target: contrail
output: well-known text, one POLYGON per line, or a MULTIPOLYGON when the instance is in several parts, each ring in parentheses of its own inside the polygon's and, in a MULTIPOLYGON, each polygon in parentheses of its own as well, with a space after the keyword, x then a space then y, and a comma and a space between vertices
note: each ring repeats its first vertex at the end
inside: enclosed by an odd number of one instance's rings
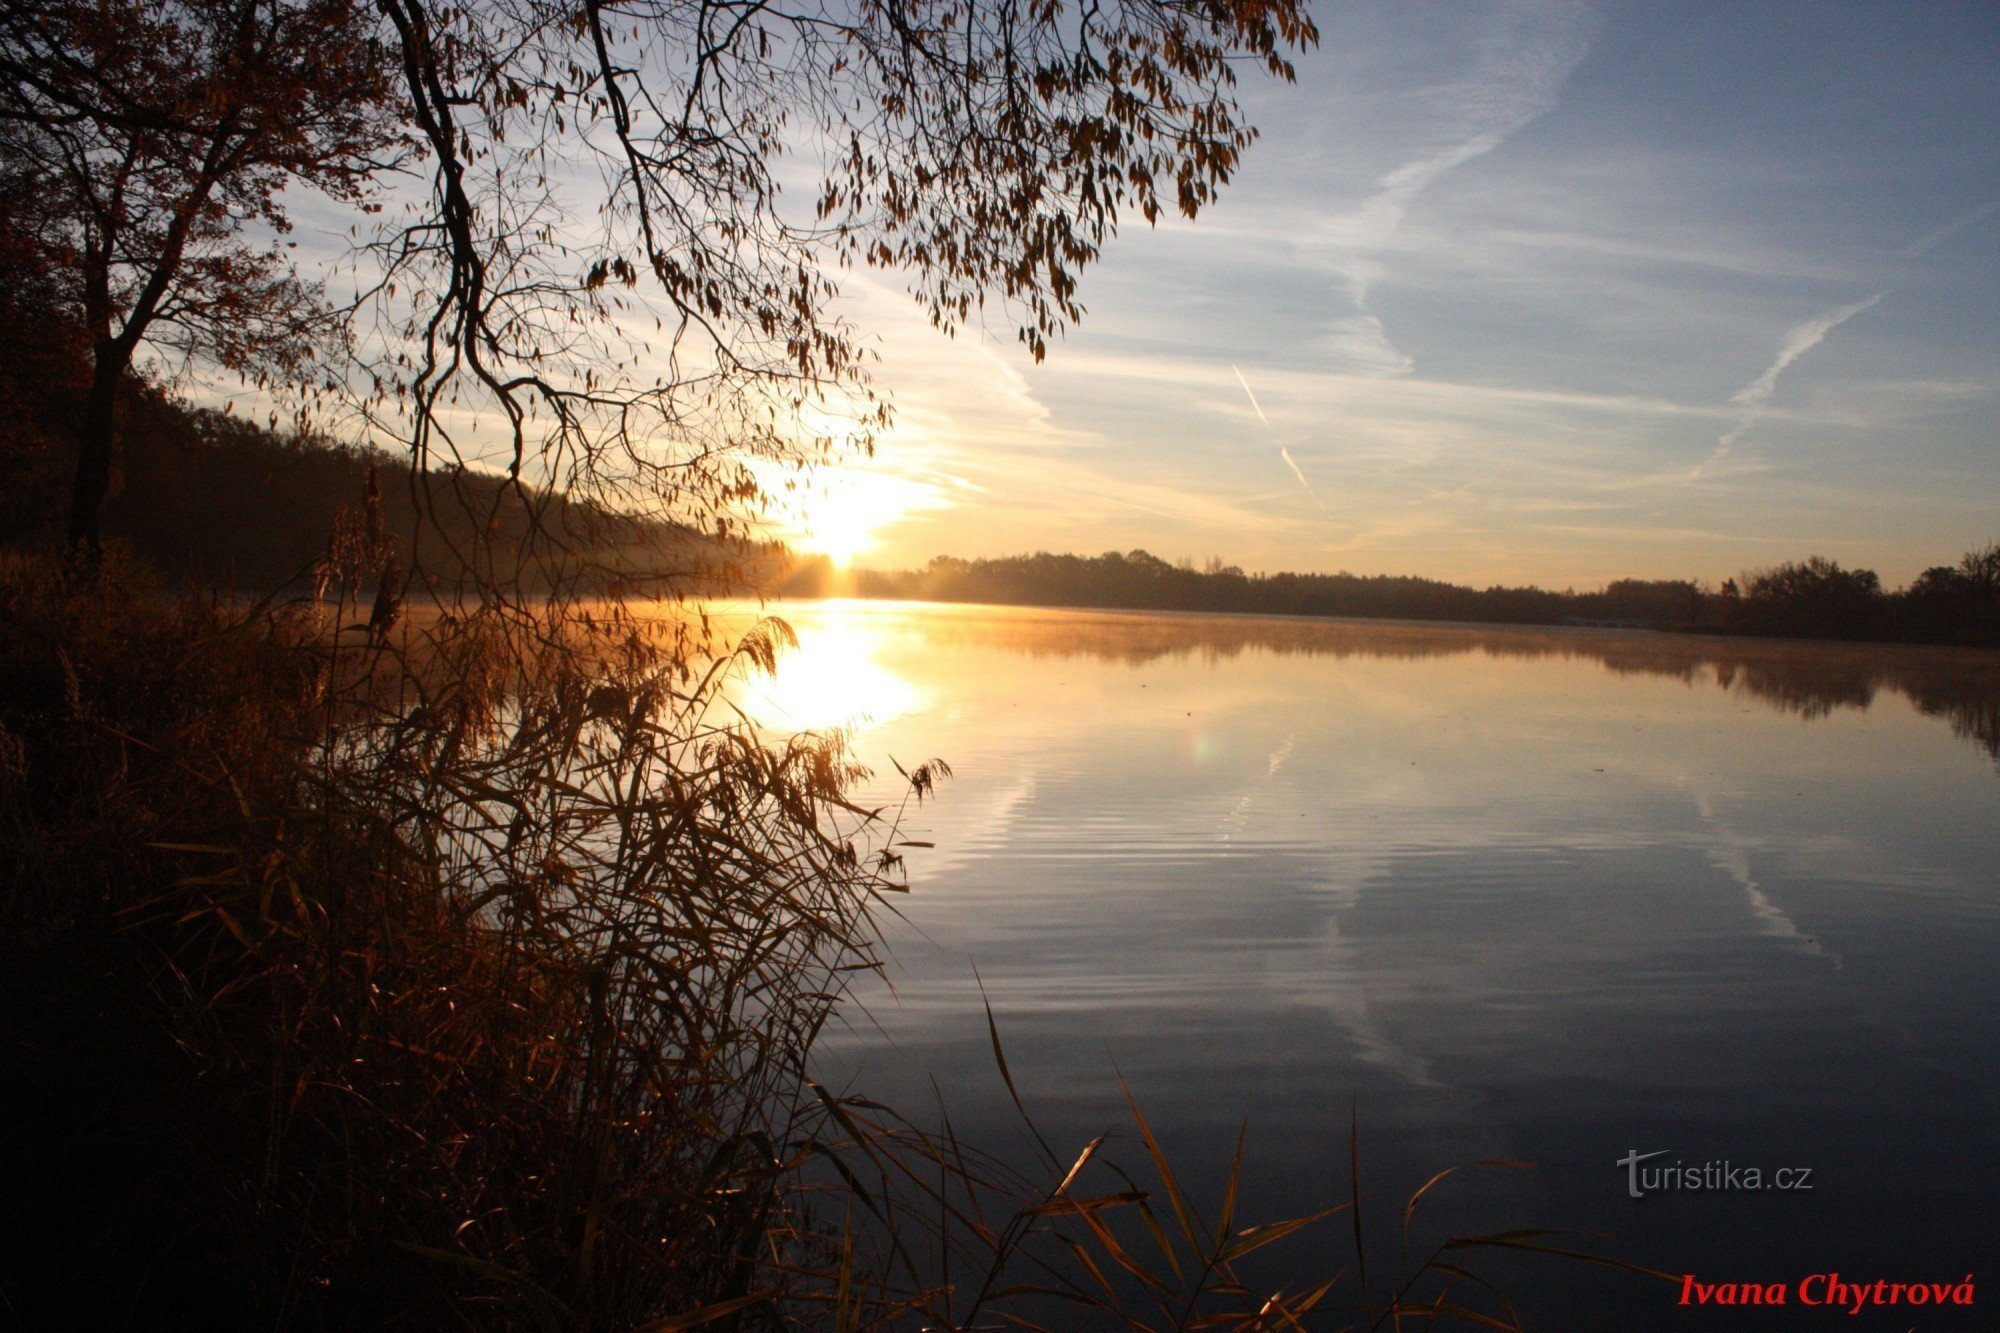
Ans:
POLYGON ((1932 233, 1913 243, 1900 252, 1903 258, 1913 258, 1928 254, 1962 231, 2000 210, 2000 198, 1995 198, 1960 215, 1932 233))
MULTIPOLYGON (((1317 494, 1303 472, 1283 444, 1277 446, 1281 457, 1307 494, 1328 518, 1332 518, 1331 512, 1317 494)), ((1260 420, 1269 429, 1270 422, 1239 368, 1233 362, 1231 367, 1260 420)))
POLYGON ((1785 335, 1778 357, 1761 376, 1732 397, 1732 403, 1758 407, 1771 396, 1779 374, 1806 352, 1817 346, 1834 328, 1874 306, 1888 294, 1884 291, 1858 302, 1841 307, 1794 327, 1785 335))
MULTIPOLYGON (((1783 340, 1777 359, 1758 377, 1729 400, 1743 408, 1736 425, 1719 439, 1712 455, 1690 471, 1689 481, 1698 480, 1707 468, 1727 457, 1761 416, 1763 407, 1775 389, 1778 376, 1797 359, 1819 344, 1834 328, 1874 306, 1888 294, 1886 290, 1862 301, 1840 307, 1792 328, 1783 340)), ((1925 256, 1963 231, 2000 211, 2000 196, 1964 212, 1899 252, 1904 259, 1925 256)))
POLYGON ((1281 445, 1279 449, 1280 454, 1308 495, 1328 518, 1332 517, 1330 511, 1311 486, 1303 473, 1285 447, 1281 445))
POLYGON ((1742 409, 1735 426, 1720 438, 1713 453, 1690 472, 1689 481, 1698 480, 1705 470, 1728 456, 1760 418, 1782 372, 1825 339, 1834 328, 1877 304, 1889 293, 1885 290, 1863 300, 1834 309, 1794 327, 1786 333, 1777 356, 1761 375, 1731 397, 1730 401, 1742 409))
POLYGON ((1238 367, 1233 362, 1231 367, 1249 399, 1261 422, 1268 428, 1270 423, 1249 385, 1238 367))

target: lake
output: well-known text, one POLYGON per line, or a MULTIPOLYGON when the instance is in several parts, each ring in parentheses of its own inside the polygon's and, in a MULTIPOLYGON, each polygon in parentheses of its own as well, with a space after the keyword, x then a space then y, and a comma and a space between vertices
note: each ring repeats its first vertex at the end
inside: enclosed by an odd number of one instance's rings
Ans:
MULTIPOLYGON (((1458 1175, 1426 1200, 1417 1229, 1577 1228, 1569 1243, 1708 1281, 1796 1282, 1810 1274, 1943 1283, 1986 1272, 2000 1228, 2000 1018, 1992 990, 2000 949, 2000 656, 1948 650, 1708 639, 1648 633, 832 602, 776 606, 803 641, 752 706, 776 726, 851 725, 881 794, 898 784, 891 764, 944 757, 955 774, 905 825, 912 893, 884 928, 892 965, 823 1048, 826 1077, 923 1117, 941 1094, 961 1136, 1009 1149, 1022 1141, 991 1055, 981 994, 991 1003, 1017 1084, 1045 1134, 1070 1150, 1112 1128, 1136 1163, 1121 1073, 1187 1173, 1214 1190, 1247 1116, 1246 1212, 1283 1216, 1346 1199, 1349 1117, 1358 1122, 1377 1283, 1394 1264, 1393 1224, 1405 1198, 1436 1169, 1490 1157, 1538 1164, 1458 1175), (1688 1189, 1692 1174, 1722 1164, 1809 1173, 1806 1190, 1688 1189)), ((1778 1326, 1784 1313, 1678 1309, 1678 1286, 1537 1257, 1489 1265, 1534 1327, 1778 1326)), ((1977 1327, 1979 1309, 1860 1316, 1791 1310, 1857 1327, 1977 1327)))

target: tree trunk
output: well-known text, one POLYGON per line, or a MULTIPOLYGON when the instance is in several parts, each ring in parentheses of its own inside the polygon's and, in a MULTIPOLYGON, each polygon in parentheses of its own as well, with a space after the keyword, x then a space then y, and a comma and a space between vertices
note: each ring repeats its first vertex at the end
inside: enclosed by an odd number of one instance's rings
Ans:
POLYGON ((118 396, 129 361, 129 351, 117 341, 100 342, 94 350, 94 369, 77 441, 76 465, 69 523, 69 540, 72 553, 94 572, 102 557, 102 509, 110 491, 118 396))

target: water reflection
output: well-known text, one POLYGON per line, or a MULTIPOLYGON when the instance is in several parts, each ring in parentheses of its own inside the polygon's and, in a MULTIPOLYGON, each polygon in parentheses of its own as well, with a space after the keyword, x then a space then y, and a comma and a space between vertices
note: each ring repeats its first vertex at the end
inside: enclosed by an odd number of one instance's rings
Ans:
POLYGON ((1714 804, 1706 792, 1697 788, 1691 792, 1704 825, 1710 830, 1710 841, 1707 849, 1709 860, 1741 888, 1751 913, 1765 935, 1813 956, 1826 958, 1835 968, 1841 965, 1840 955, 1827 952, 1817 939, 1802 932, 1789 913, 1766 894, 1752 872, 1751 855, 1758 847, 1757 842, 1741 833, 1718 814, 1714 804))
POLYGON ((1866 710, 1883 691, 1901 694, 1926 714, 1946 719, 1957 734, 2000 758, 2000 653, 1966 649, 1691 636, 1634 631, 1611 631, 1148 613, 1116 613, 884 603, 806 603, 783 610, 804 625, 830 615, 838 636, 866 636, 883 652, 890 641, 1014 653, 1029 658, 1093 658, 1136 666, 1164 659, 1191 659, 1214 665, 1259 655, 1416 660, 1473 656, 1527 660, 1594 662, 1614 674, 1675 679, 1692 686, 1708 684, 1815 720, 1845 709, 1866 710))
POLYGON ((769 700, 797 725, 876 715, 856 747, 894 787, 890 756, 944 755, 958 776, 915 816, 911 896, 891 930, 894 988, 864 992, 871 1014, 828 1046, 829 1073, 912 1107, 944 1088, 966 1133, 1008 1133, 983 1022, 989 999, 1008 1038, 1010 1066, 1056 1135, 1082 1141, 1117 1122, 1119 1069, 1193 1161, 1221 1160, 1246 1108, 1268 1147, 1258 1179, 1270 1211, 1317 1205, 1338 1181, 1349 1098, 1358 1096, 1389 1191, 1470 1157, 1527 1157, 1549 1168, 1470 1225, 1565 1223, 1615 1232, 1630 1256, 1721 1271, 1851 1256, 1887 1271, 1896 1253, 1832 1248, 1856 1235, 1893 1234, 1909 1262, 1971 1263, 1958 1239, 1995 1230, 1994 1205, 1967 1183, 2000 1174, 2000 1022, 1984 999, 1999 944, 2000 661, 1981 653, 1602 632, 851 604, 782 607, 804 646, 781 666, 769 700), (1809 1203, 1653 1200, 1631 1213, 1611 1163, 1633 1147, 1819 1165, 1826 1185, 1809 1203))
MULTIPOLYGON (((790 683, 762 697, 805 716, 887 718, 919 706, 910 683, 881 664, 921 648, 998 651, 1033 659, 1091 658, 1131 665, 1190 658, 1212 666, 1260 655, 1415 660, 1468 656, 1596 663, 1612 673, 1710 685, 1814 719, 1845 709, 1866 710, 1884 690, 1904 695, 1927 714, 1952 719, 1965 737, 2000 752, 2000 654, 1977 649, 1734 638, 1630 631, 1026 609, 929 604, 831 601, 772 605, 766 609, 801 630, 801 650, 788 656, 790 683)), ((756 617, 738 614, 744 626, 756 617)))

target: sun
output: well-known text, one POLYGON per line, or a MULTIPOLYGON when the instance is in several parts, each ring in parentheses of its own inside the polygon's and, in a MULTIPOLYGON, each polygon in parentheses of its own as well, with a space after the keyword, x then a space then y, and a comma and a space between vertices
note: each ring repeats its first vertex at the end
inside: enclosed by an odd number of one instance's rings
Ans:
POLYGON ((847 467, 830 467, 820 469, 793 492, 782 519, 790 545, 803 552, 823 556, 840 569, 849 568, 857 557, 880 546, 883 531, 919 511, 938 508, 944 503, 938 488, 932 483, 890 473, 847 467))
POLYGON ((882 513, 869 503, 859 487, 846 486, 809 501, 801 526, 803 530, 798 543, 805 550, 825 556, 838 568, 847 569, 858 554, 877 546, 876 528, 896 516, 882 513))

